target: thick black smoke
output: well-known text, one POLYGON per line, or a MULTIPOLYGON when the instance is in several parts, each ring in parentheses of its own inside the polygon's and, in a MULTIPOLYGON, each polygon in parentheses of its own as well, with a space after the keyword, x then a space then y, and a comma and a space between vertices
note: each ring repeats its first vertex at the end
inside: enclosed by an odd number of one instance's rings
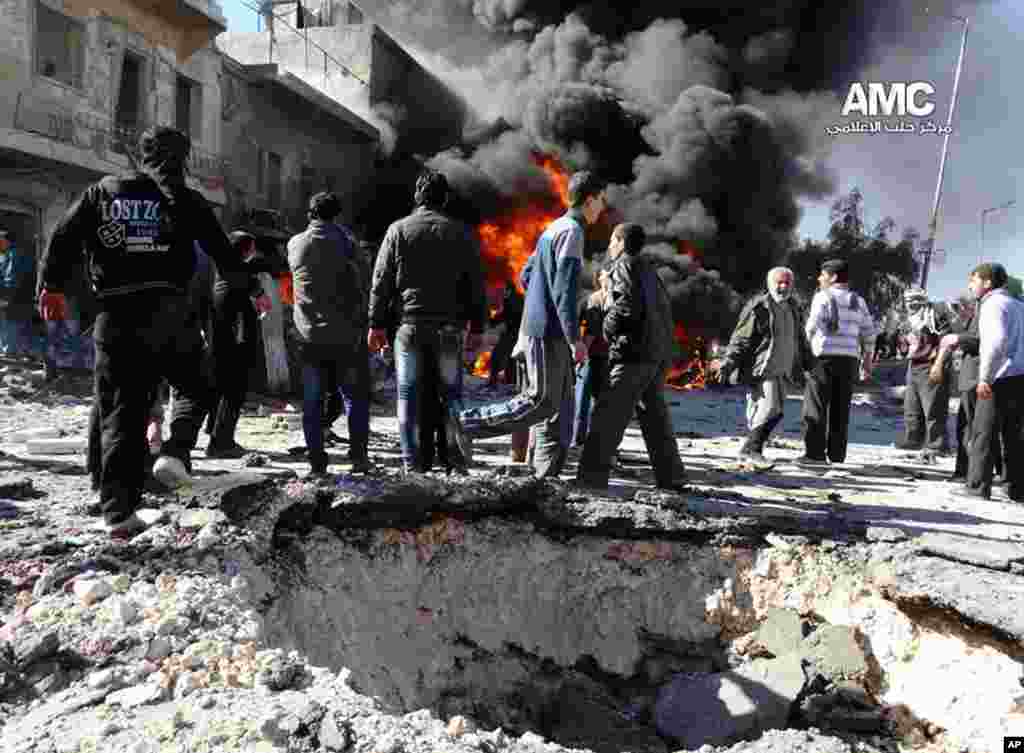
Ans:
POLYGON ((371 0, 363 4, 405 42, 424 63, 464 96, 472 112, 463 146, 437 155, 430 162, 448 175, 475 219, 495 216, 523 202, 552 201, 550 185, 535 160, 538 155, 554 156, 567 170, 593 169, 612 182, 609 194, 616 217, 642 223, 659 244, 680 317, 711 329, 731 318, 737 298, 730 286, 743 293, 761 287, 765 273, 791 246, 800 216, 799 199, 826 197, 837 183, 825 167, 829 147, 823 125, 836 121, 846 86, 878 52, 871 40, 905 44, 908 35, 932 22, 912 0, 865 0, 859 3, 794 0, 754 3, 743 0, 685 0, 674 2, 580 3, 569 0, 371 0), (687 243, 699 249, 700 265, 688 265, 673 253, 687 243))

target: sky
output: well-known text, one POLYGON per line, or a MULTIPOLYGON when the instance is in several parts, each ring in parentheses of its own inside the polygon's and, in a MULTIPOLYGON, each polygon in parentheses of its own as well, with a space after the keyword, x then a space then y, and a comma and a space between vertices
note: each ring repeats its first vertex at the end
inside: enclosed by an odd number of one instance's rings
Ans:
MULTIPOLYGON (((1024 61, 1018 42, 1024 38, 1024 3, 1019 0, 994 0, 962 6, 962 14, 970 14, 970 28, 946 166, 936 248, 945 250, 945 260, 932 266, 929 277, 929 297, 948 300, 964 292, 967 275, 981 257, 981 211, 1015 200, 1019 205, 986 215, 984 259, 1004 262, 1011 272, 1024 275, 1024 153, 1018 136, 1024 120, 1024 101, 1019 94, 1020 70, 1024 61)), ((827 232, 829 207, 835 198, 857 186, 862 191, 869 226, 890 215, 896 223, 898 232, 910 226, 927 236, 943 138, 933 134, 882 134, 850 134, 834 136, 827 161, 837 177, 837 194, 820 202, 805 201, 797 232, 801 238, 823 239, 827 232)), ((951 20, 946 28, 939 24, 922 31, 928 37, 905 46, 888 39, 874 65, 860 72, 860 81, 930 81, 935 87, 935 114, 918 122, 946 123, 963 27, 951 20)), ((239 0, 221 0, 230 31, 256 31, 257 15, 239 0)), ((843 118, 837 106, 834 122, 837 126, 864 119, 858 115, 843 118)))

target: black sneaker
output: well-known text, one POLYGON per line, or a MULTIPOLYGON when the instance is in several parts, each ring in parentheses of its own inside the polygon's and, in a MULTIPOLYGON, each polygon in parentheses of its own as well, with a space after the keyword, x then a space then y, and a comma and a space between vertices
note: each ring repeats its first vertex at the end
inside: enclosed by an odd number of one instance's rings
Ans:
POLYGON ((801 466, 815 468, 820 468, 827 467, 828 463, 828 460, 824 458, 817 458, 805 455, 803 455, 793 460, 794 463, 801 466))
POLYGON ((370 473, 375 467, 372 461, 367 457, 359 457, 351 460, 351 473, 370 473))
POLYGON ((239 459, 252 452, 236 443, 223 446, 209 445, 205 451, 205 457, 209 459, 239 459))

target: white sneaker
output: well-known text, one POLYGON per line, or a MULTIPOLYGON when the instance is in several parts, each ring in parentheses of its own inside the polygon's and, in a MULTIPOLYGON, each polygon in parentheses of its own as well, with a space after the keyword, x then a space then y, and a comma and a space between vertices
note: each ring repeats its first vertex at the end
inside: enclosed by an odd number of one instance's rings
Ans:
POLYGON ((192 479, 183 462, 177 458, 169 455, 161 455, 154 464, 152 473, 155 478, 170 489, 174 489, 191 484, 192 479))

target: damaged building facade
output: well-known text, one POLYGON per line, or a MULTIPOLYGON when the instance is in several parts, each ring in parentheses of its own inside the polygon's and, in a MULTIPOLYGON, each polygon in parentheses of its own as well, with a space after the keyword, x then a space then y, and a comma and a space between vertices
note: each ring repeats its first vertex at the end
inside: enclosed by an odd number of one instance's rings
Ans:
MULTIPOLYGON (((411 208, 412 185, 421 166, 422 155, 431 155, 460 142, 467 109, 464 101, 434 75, 429 72, 353 3, 336 0, 325 0, 321 3, 265 3, 260 32, 227 32, 216 39, 219 49, 248 68, 275 65, 279 76, 284 72, 322 93, 369 122, 380 132, 380 145, 373 168, 374 178, 371 201, 350 205, 353 213, 348 218, 363 239, 378 241, 389 223, 411 208)), ((301 166, 291 171, 291 179, 301 178, 301 166)))
POLYGON ((220 59, 210 41, 227 27, 220 6, 207 0, 185 0, 157 4, 124 0, 2 0, 0 8, 0 220, 22 249, 30 248, 38 255, 46 241, 46 234, 81 190, 104 174, 124 172, 132 168, 125 145, 136 145, 139 133, 152 124, 171 124, 189 133, 194 145, 190 169, 192 183, 220 213, 225 202, 223 161, 220 156, 220 59))

